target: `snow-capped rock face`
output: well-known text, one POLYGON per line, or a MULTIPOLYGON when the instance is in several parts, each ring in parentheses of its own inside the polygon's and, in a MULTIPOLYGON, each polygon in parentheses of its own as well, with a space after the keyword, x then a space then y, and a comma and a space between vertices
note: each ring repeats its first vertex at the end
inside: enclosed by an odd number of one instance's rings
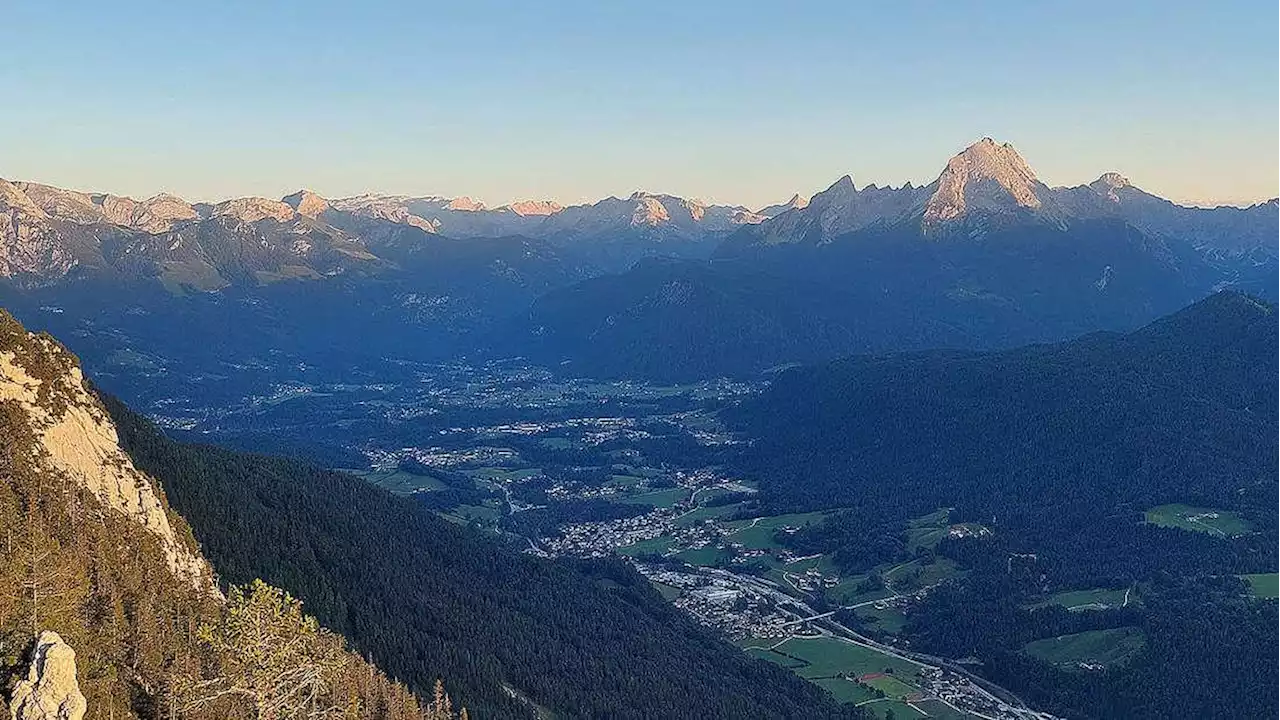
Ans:
POLYGON ((1004 211, 1013 206, 1037 210, 1043 203, 1036 191, 1044 185, 1039 183, 1033 171, 1010 144, 998 144, 990 138, 984 138, 952 158, 936 182, 936 188, 925 205, 923 219, 926 225, 956 219, 974 211, 1004 211))
POLYGON ((108 414, 87 387, 77 359, 48 336, 29 333, 7 314, 0 310, 0 400, 9 403, 25 417, 22 426, 30 431, 30 438, 6 438, 15 451, 28 454, 45 472, 83 486, 106 507, 125 516, 158 538, 163 548, 171 571, 197 588, 213 590, 212 571, 200 555, 174 532, 154 481, 135 469, 129 456, 120 448, 116 429, 108 414))

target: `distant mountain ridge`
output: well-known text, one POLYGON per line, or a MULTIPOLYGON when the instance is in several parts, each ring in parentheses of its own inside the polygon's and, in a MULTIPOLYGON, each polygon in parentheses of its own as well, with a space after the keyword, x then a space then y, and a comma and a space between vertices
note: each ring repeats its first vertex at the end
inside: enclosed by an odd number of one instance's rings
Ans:
POLYGON ((1097 329, 1128 330, 1217 291, 1228 287, 1274 299, 1277 285, 1278 204, 1274 200, 1247 208, 1188 209, 1144 192, 1113 172, 1087 185, 1068 188, 1046 186, 1013 147, 985 137, 949 160, 937 180, 923 187, 857 187, 850 176, 771 218, 739 228, 725 237, 705 267, 640 264, 621 276, 590 280, 546 295, 533 304, 523 330, 531 351, 550 362, 567 361, 580 372, 617 376, 635 374, 679 380, 719 373, 750 373, 793 362, 810 362, 845 354, 934 348, 994 348, 1065 339, 1097 329))
POLYGON ((29 320, 86 340, 76 348, 91 360, 137 347, 182 364, 217 367, 224 357, 275 350, 314 366, 318 349, 341 347, 351 362, 358 356, 418 358, 524 356, 586 374, 674 379, 745 373, 852 353, 948 347, 989 348, 1063 339, 1098 329, 1128 330, 1226 287, 1276 299, 1279 225, 1276 200, 1245 208, 1187 208, 1142 191, 1116 172, 1076 187, 1049 187, 1011 145, 985 137, 951 158, 928 186, 860 187, 847 175, 817 194, 754 211, 647 192, 570 207, 535 200, 492 209, 470 198, 371 195, 328 199, 306 189, 280 199, 246 198, 196 205, 165 195, 142 201, 0 180, 0 298, 29 320), (216 330, 224 348, 172 339, 173 323, 216 330))
POLYGON ((814 196, 804 207, 787 208, 771 218, 739 231, 725 248, 792 243, 822 243, 878 225, 915 224, 925 231, 944 231, 948 225, 969 224, 1001 218, 1040 221, 1064 226, 1076 221, 1120 219, 1150 233, 1180 239, 1193 239, 1207 253, 1277 255, 1277 199, 1271 199, 1243 209, 1227 206, 1209 209, 1179 205, 1139 189, 1118 173, 1108 171, 1091 183, 1070 187, 1051 187, 1040 181, 1030 166, 1009 143, 999 144, 988 136, 951 158, 936 181, 926 186, 878 187, 874 184, 858 189, 849 175, 814 196))
POLYGON ((708 256, 719 239, 737 227, 767 219, 743 207, 712 205, 673 196, 638 192, 627 198, 609 198, 590 205, 567 207, 545 200, 522 201, 491 209, 469 198, 368 195, 330 199, 304 189, 279 200, 256 197, 237 198, 215 203, 192 203, 165 193, 142 201, 103 193, 84 193, 35 183, 0 181, 0 213, 8 217, 0 231, 0 275, 26 285, 62 282, 86 273, 116 275, 126 279, 155 278, 172 290, 216 291, 229 286, 382 271, 387 265, 379 255, 380 243, 407 227, 456 240, 521 236, 546 241, 600 263, 603 270, 621 269, 645 255, 708 256))
POLYGON ((1136 188, 1118 173, 1106 173, 1087 186, 1047 187, 1011 145, 983 138, 952 158, 935 181, 923 187, 856 187, 849 175, 809 199, 796 195, 788 201, 756 210, 646 192, 567 207, 545 200, 527 200, 493 208, 467 197, 380 195, 326 198, 304 189, 279 200, 247 196, 215 203, 191 203, 166 193, 142 200, 103 193, 84 193, 36 183, 0 180, 0 212, 9 218, 0 229, 0 275, 27 284, 58 282, 87 271, 158 279, 168 287, 212 292, 228 286, 379 272, 387 267, 378 245, 403 226, 455 239, 521 236, 549 243, 605 271, 620 271, 646 256, 705 258, 729 235, 721 254, 752 246, 826 242, 876 226, 916 223, 932 233, 983 218, 1033 218, 1062 225, 1081 220, 1118 218, 1152 234, 1190 240, 1205 256, 1225 260, 1248 257, 1262 264, 1276 257, 1276 199, 1247 208, 1198 208, 1181 206, 1136 188))

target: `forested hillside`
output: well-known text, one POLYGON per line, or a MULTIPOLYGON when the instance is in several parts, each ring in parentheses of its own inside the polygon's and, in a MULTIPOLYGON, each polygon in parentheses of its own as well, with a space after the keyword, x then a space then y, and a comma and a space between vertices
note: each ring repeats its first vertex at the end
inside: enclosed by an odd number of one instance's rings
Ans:
POLYGON ((60 718, 171 720, 245 720, 264 717, 339 717, 354 720, 453 720, 443 701, 423 707, 405 688, 347 650, 343 637, 319 626, 295 598, 260 582, 220 594, 184 520, 171 510, 154 480, 137 472, 115 444, 115 432, 104 410, 84 386, 76 359, 49 337, 30 335, 4 311, 0 311, 0 700, 19 718, 60 718))
POLYGON ((347 635, 356 647, 415 689, 426 691, 437 676, 480 718, 526 718, 546 709, 563 718, 789 718, 860 717, 857 709, 837 706, 829 696, 778 667, 749 658, 667 604, 643 578, 619 560, 550 561, 510 551, 479 532, 447 523, 410 498, 394 496, 357 478, 293 461, 173 442, 117 402, 107 401, 135 463, 161 480, 175 507, 189 517, 195 536, 227 582, 243 582, 259 576, 299 596, 322 622, 347 635))
POLYGON ((900 637, 916 650, 953 658, 973 658, 976 670, 1050 712, 1071 718, 1270 717, 1277 712, 1274 657, 1277 635, 1275 600, 1251 587, 1248 578, 1277 571, 1277 314, 1274 306, 1237 293, 1221 293, 1127 335, 1098 333, 1070 342, 996 353, 936 352, 853 358, 783 373, 766 393, 727 414, 754 441, 741 469, 761 484, 761 494, 781 511, 841 508, 829 521, 778 539, 801 553, 830 552, 846 572, 866 571, 879 564, 954 562, 957 576, 927 589, 908 608, 900 637), (948 507, 951 532, 932 548, 912 547, 909 520, 948 507))

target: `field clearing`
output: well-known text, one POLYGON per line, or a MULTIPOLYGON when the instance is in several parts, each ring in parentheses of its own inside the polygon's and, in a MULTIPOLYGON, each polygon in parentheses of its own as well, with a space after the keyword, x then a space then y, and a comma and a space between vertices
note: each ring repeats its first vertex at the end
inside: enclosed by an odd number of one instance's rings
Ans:
POLYGON ((950 526, 949 518, 950 510, 943 508, 924 516, 910 520, 907 525, 907 550, 913 553, 921 547, 933 548, 946 536, 950 526))
POLYGON ((872 699, 876 697, 868 688, 855 682, 841 678, 825 678, 811 681, 833 695, 837 701, 844 703, 857 703, 872 699))
POLYGON ((714 546, 704 546, 706 547, 685 550, 673 556, 691 565, 700 566, 714 566, 720 560, 728 561, 731 556, 729 552, 719 549, 714 546))
POLYGON ((398 494, 410 494, 416 492, 422 492, 439 490, 447 487, 444 483, 430 476, 414 474, 400 469, 375 471, 371 470, 343 469, 339 471, 354 475, 385 489, 398 494))
POLYGON ((1280 576, 1276 573, 1268 573, 1264 574, 1253 574, 1240 576, 1249 584, 1251 593, 1254 597, 1270 599, 1280 598, 1280 576))
POLYGON ((622 474, 612 474, 609 479, 603 483, 603 487, 608 487, 622 489, 631 489, 639 487, 645 484, 646 479, 638 475, 622 474))
POLYGON ((1145 522, 1153 525, 1209 534, 1220 537, 1233 537, 1246 534, 1251 530, 1250 525, 1236 514, 1229 511, 1197 507, 1179 504, 1168 504, 1149 509, 1145 513, 1145 522))
POLYGON ((811 512, 764 517, 727 523, 729 527, 736 528, 728 537, 729 541, 740 543, 750 549, 777 549, 781 547, 774 539, 774 534, 783 527, 801 527, 822 522, 826 517, 826 512, 811 512))
POLYGON ((901 699, 913 695, 919 692, 917 688, 891 675, 883 675, 883 676, 862 680, 863 683, 884 693, 887 698, 901 699))
POLYGON ((459 519, 465 522, 475 521, 484 524, 490 524, 495 523, 501 516, 503 512, 499 509, 494 507, 473 505, 459 505, 447 513, 446 517, 451 516, 459 519))
POLYGON ((667 536, 663 536, 638 542, 632 545, 618 548, 617 552, 621 554, 633 557, 644 554, 663 554, 671 549, 674 538, 667 536))
POLYGON ((759 648, 750 648, 745 651, 754 658, 766 660, 787 669, 794 669, 805 666, 803 662, 788 657, 775 652, 759 648))
POLYGON ((662 596, 665 599, 669 601, 673 600, 681 595, 684 592, 679 588, 654 581, 650 581, 662 596))
POLYGON ((1080 611, 1099 610, 1124 607, 1126 602, 1126 594, 1128 594, 1128 604, 1135 604, 1139 601, 1137 593, 1126 589, 1089 589, 1057 593, 1046 600, 1031 607, 1040 608, 1054 606, 1060 606, 1073 611, 1080 611))
POLYGON ((615 502, 626 504, 644 504, 656 507, 670 508, 687 499, 689 492, 686 488, 675 487, 614 498, 615 502))
POLYGON ((921 666, 913 662, 886 655, 876 650, 831 637, 803 638, 792 637, 785 642, 776 650, 809 662, 808 666, 797 669, 797 674, 807 678, 832 676, 844 673, 855 677, 873 673, 880 673, 890 668, 897 674, 910 678, 915 676, 921 666))
POLYGON ((1106 668, 1122 664, 1142 650, 1147 643, 1141 630, 1134 626, 1114 629, 1090 631, 1034 641, 1023 646, 1023 653, 1065 669, 1076 669, 1081 664, 1095 664, 1106 668))
POLYGON ((906 616, 899 608, 889 607, 881 609, 873 606, 857 609, 856 614, 861 618, 870 622, 875 628, 890 634, 896 634, 902 631, 906 622, 906 616))
POLYGON ((738 511, 741 506, 741 502, 729 505, 709 507, 705 506, 697 508, 685 514, 675 521, 676 526, 687 527, 697 525, 708 519, 721 518, 738 511))
POLYGON ((494 481, 518 481, 543 474, 541 468, 528 468, 513 470, 505 468, 485 467, 487 468, 479 468, 471 472, 473 477, 480 479, 494 481))
POLYGON ((883 718, 888 716, 889 711, 893 712, 894 720, 913 720, 926 717, 925 715, 900 700, 886 699, 871 701, 861 706, 870 710, 883 718))
POLYGON ((894 589, 908 591, 963 575, 953 561, 943 557, 937 557, 932 563, 926 564, 916 559, 908 563, 891 568, 883 572, 883 579, 894 589))
POLYGON ((926 712, 930 717, 942 720, 967 720, 977 717, 966 713, 960 712, 940 701, 935 699, 926 699, 912 704, 926 712))

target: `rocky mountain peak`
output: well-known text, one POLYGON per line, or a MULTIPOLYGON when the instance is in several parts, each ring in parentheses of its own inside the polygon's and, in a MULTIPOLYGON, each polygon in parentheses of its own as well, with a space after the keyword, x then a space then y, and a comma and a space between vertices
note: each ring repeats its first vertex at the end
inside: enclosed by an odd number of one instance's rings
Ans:
POLYGON ((1041 207, 1042 201, 1036 190, 1040 185, 1034 173, 1025 161, 1009 143, 999 144, 989 137, 985 137, 950 159, 936 183, 936 190, 926 203, 924 211, 925 224, 946 221, 961 217, 973 210, 999 211, 1017 207, 1035 209, 1041 207))
POLYGON ((1116 172, 1105 173, 1096 180, 1089 184, 1089 187, 1102 196, 1113 202, 1119 202, 1118 190, 1132 186, 1128 178, 1116 172))
POLYGON ((486 207, 484 203, 465 196, 450 199, 445 205, 446 209, 455 211, 472 212, 484 211, 486 207))
POLYGON ((798 194, 794 194, 790 200, 786 204, 787 207, 791 209, 802 209, 807 207, 810 201, 808 197, 804 197, 798 194))
POLYGON ((555 202, 547 200, 524 200, 511 203, 504 208, 522 217, 531 216, 543 216, 552 215, 559 212, 564 209, 563 206, 555 202))
POLYGON ((20 184, 15 184, 0 179, 0 211, 5 211, 21 213, 31 219, 48 220, 48 213, 37 204, 23 189, 20 184))
POLYGON ((268 219, 280 222, 286 222, 295 219, 297 214, 294 209, 284 202, 258 197, 248 197, 225 201, 214 206, 212 213, 213 217, 232 217, 247 223, 253 223, 268 219))
POLYGON ((631 226, 654 226, 669 221, 670 217, 668 210, 657 197, 636 193, 631 198, 636 201, 630 222, 631 226))
POLYGON ((788 201, 784 203, 766 206, 760 209, 757 214, 762 217, 767 219, 781 214, 790 210, 803 209, 809 205, 810 199, 797 193, 792 196, 788 201))
POLYGON ((316 218, 330 207, 327 200, 310 190, 304 189, 282 198, 282 202, 291 207, 300 215, 312 218, 316 218))

